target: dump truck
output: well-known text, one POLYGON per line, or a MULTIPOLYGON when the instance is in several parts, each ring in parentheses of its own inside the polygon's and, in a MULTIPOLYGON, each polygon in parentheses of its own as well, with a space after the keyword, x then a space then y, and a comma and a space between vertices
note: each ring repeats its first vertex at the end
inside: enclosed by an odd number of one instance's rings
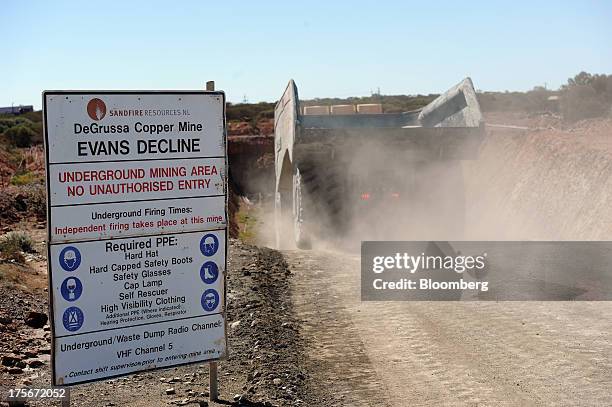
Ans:
POLYGON ((471 78, 466 78, 421 109, 399 113, 384 113, 381 108, 371 105, 355 109, 343 105, 336 108, 303 108, 300 104, 296 83, 291 79, 275 108, 274 132, 275 170, 275 225, 277 247, 293 241, 298 248, 309 249, 313 239, 339 237, 346 235, 358 236, 359 240, 389 240, 409 237, 419 240, 448 240, 462 238, 465 220, 464 188, 462 161, 476 158, 484 135, 484 122, 471 78))

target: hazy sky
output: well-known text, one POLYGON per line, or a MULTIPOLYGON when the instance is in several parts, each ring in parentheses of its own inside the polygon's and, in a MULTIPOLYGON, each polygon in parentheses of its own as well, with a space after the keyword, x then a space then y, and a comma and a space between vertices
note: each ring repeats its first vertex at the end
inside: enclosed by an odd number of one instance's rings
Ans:
POLYGON ((201 89, 206 80, 216 80, 217 89, 225 90, 230 102, 241 102, 245 96, 249 102, 277 100, 290 77, 296 80, 302 98, 367 95, 378 87, 383 94, 437 93, 470 75, 477 88, 484 90, 527 90, 538 84, 556 88, 581 70, 597 73, 612 73, 612 1, 417 1, 277 1, 86 1, 72 2, 55 0, 51 1, 0 1, 0 32, 2 55, 0 62, 0 105, 27 104, 41 105, 41 91, 45 89, 201 89))

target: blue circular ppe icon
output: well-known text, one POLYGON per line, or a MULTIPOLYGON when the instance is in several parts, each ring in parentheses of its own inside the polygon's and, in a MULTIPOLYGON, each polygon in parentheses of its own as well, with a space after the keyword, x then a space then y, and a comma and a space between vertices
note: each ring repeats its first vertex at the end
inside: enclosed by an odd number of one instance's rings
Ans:
POLYGON ((82 293, 83 287, 81 282, 78 278, 74 277, 67 277, 63 282, 61 286, 61 294, 64 299, 71 302, 79 299, 82 293))
POLYGON ((203 294, 201 298, 201 304, 204 310, 209 312, 215 310, 219 303, 219 295, 216 290, 212 289, 207 289, 203 294))
POLYGON ((66 330, 72 332, 76 331, 82 327, 84 320, 84 316, 82 311, 77 307, 72 306, 66 309, 64 312, 62 320, 64 326, 66 330))
POLYGON ((200 276, 203 282, 207 284, 213 284, 217 280, 219 272, 218 267, 213 261, 208 261, 203 264, 200 270, 200 276))
POLYGON ((59 253, 59 263, 62 268, 66 271, 71 272, 75 270, 80 266, 81 262, 81 256, 80 252, 76 247, 72 246, 67 246, 59 253))
POLYGON ((208 257, 212 256, 218 251, 219 245, 219 240, 214 234, 210 233, 205 235, 204 235, 200 242, 200 249, 202 254, 208 257))

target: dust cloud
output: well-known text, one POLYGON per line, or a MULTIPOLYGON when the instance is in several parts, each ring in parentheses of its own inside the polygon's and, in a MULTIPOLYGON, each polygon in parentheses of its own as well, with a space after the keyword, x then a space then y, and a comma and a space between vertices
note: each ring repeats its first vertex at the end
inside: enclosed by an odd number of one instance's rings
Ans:
MULTIPOLYGON (((320 174, 310 178, 311 185, 306 185, 307 204, 309 209, 303 218, 312 236, 312 248, 332 248, 358 250, 361 240, 606 240, 612 238, 612 208, 609 204, 612 194, 612 151, 591 148, 578 140, 580 133, 571 138, 541 130, 488 129, 477 159, 462 161, 435 158, 424 154, 400 141, 386 141, 373 135, 371 141, 333 147, 333 161, 328 150, 321 159, 308 164, 320 174)), ((259 242, 271 246, 275 244, 273 202, 261 203, 259 242)), ((289 218, 282 223, 283 248, 293 248, 293 224, 289 218)))
POLYGON ((609 204, 612 198, 612 149, 592 148, 589 144, 590 132, 586 129, 579 129, 571 134, 547 130, 529 131, 489 130, 480 152, 478 160, 464 163, 466 177, 467 221, 471 238, 491 240, 606 240, 612 239, 612 208, 609 204))
POLYGON ((403 142, 391 141, 387 143, 381 138, 380 141, 370 141, 356 147, 348 155, 345 178, 349 182, 348 192, 343 198, 345 213, 349 215, 344 235, 341 239, 342 244, 352 245, 363 240, 454 240, 462 238, 463 230, 465 202, 461 163, 457 161, 435 159, 403 142))

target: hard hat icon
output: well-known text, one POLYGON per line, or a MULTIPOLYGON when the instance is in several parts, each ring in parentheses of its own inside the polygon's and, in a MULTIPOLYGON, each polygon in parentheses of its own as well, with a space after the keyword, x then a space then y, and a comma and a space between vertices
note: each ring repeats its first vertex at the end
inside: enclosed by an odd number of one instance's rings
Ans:
POLYGON ((205 249, 203 250, 208 253, 216 251, 216 247, 215 240, 211 237, 210 237, 205 240, 204 245, 205 249))
POLYGON ((201 239, 200 244, 200 249, 202 253, 206 256, 210 256, 214 255, 217 251, 219 247, 219 241, 217 237, 213 234, 207 234, 201 239))
POLYGON ((64 257, 64 261, 67 267, 71 269, 74 268, 74 265, 76 261, 76 254, 73 250, 69 250, 65 252, 64 257))
POLYGON ((66 246, 61 252, 59 258, 60 264, 63 269, 67 271, 72 271, 76 270, 79 266, 81 261, 81 256, 79 250, 72 246, 66 246))

